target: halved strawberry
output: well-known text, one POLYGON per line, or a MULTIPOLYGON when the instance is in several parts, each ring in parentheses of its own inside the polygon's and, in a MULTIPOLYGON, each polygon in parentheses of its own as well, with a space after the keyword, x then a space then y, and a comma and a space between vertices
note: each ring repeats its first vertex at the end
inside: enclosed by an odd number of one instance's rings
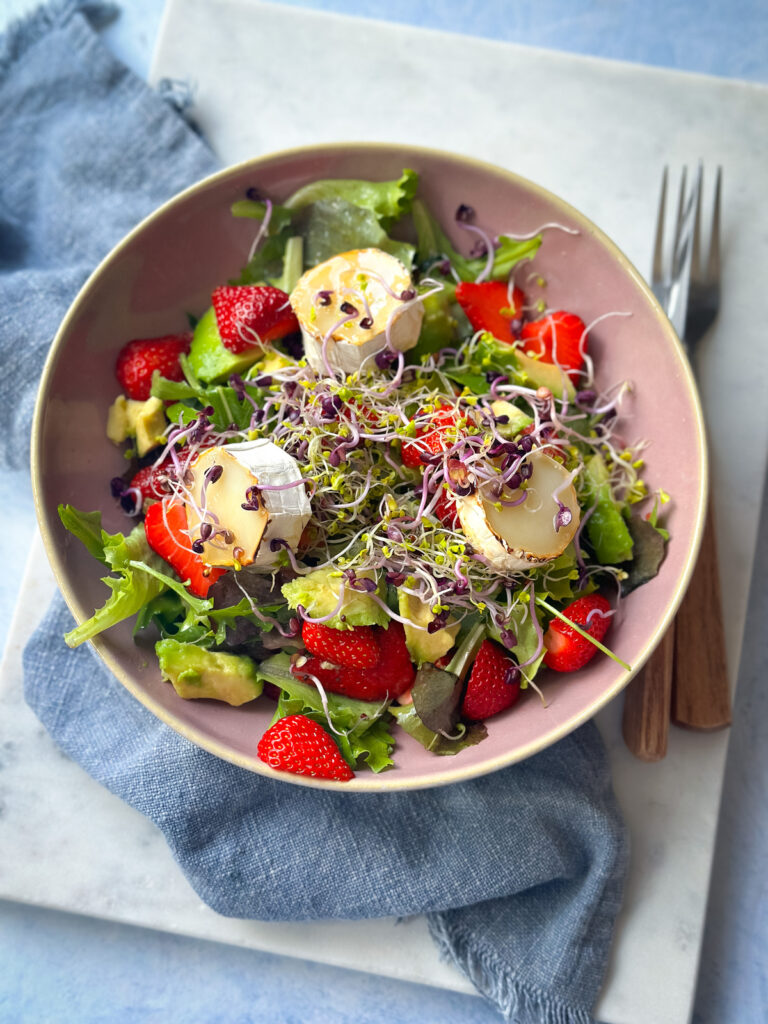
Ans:
POLYGON ((302 639, 307 650, 324 660, 343 666, 354 668, 371 668, 379 662, 381 655, 380 647, 372 627, 360 626, 349 629, 334 629, 321 624, 304 622, 302 628, 302 639))
POLYGON ((584 355, 586 351, 586 330, 584 322, 574 314, 562 311, 556 311, 539 320, 524 324, 520 333, 522 351, 529 355, 539 357, 543 362, 560 364, 567 372, 570 378, 575 381, 578 379, 578 372, 584 364, 584 355))
POLYGON ((520 673, 515 661, 500 645, 486 638, 479 649, 470 674, 461 709, 462 716, 472 721, 481 721, 501 712, 514 704, 520 693, 520 673))
POLYGON ((457 529, 459 525, 459 520, 456 508, 456 503, 449 499, 447 487, 443 483, 440 487, 440 491, 434 507, 434 515, 447 527, 453 530, 457 529))
POLYGON ((301 775, 338 781, 349 781, 354 774, 342 757, 335 743, 320 725, 303 715, 291 715, 280 719, 265 732, 258 743, 257 752, 260 759, 274 769, 301 775))
MULTIPOLYGON (((597 647, 560 619, 554 618, 544 636, 544 644, 546 648, 544 663, 553 670, 564 672, 575 671, 585 666, 597 652, 597 647)), ((591 594, 573 601, 563 610, 563 614, 597 640, 602 641, 609 627, 611 619, 609 602, 599 594, 591 594)))
POLYGON ((185 531, 188 529, 186 506, 181 502, 167 497, 147 508, 144 524, 148 545, 162 558, 169 563, 182 581, 187 581, 187 586, 191 593, 199 597, 206 598, 211 585, 224 574, 227 570, 208 566, 199 555, 191 549, 191 540, 185 531))
POLYGON ((455 428, 460 415, 454 408, 448 405, 443 405, 432 414, 427 424, 417 429, 414 437, 418 440, 419 444, 409 440, 403 440, 401 448, 401 458, 402 464, 410 468, 423 468, 425 463, 422 459, 422 455, 438 455, 452 445, 456 439, 455 428))
POLYGON ((336 693, 366 701, 378 701, 395 698, 412 686, 415 676, 415 670, 406 646, 404 629, 400 623, 394 621, 385 629, 381 627, 370 627, 375 636, 381 652, 380 661, 372 668, 354 668, 342 666, 314 656, 294 667, 293 672, 297 678, 315 676, 326 689, 336 693))
POLYGON ((511 304, 507 281, 489 281, 480 283, 468 282, 460 282, 456 288, 456 298, 466 315, 475 331, 487 331, 500 341, 511 343, 516 339, 520 324, 514 322, 522 319, 525 296, 520 287, 514 286, 511 304))
POLYGON ((122 390, 129 399, 144 401, 149 400, 153 372, 157 370, 161 376, 174 381, 181 381, 183 377, 180 361, 180 356, 189 352, 191 337, 188 333, 181 335, 169 335, 148 339, 138 339, 128 342, 121 350, 116 360, 115 372, 122 390))
POLYGON ((148 465, 139 470, 132 479, 129 486, 139 491, 141 495, 141 504, 147 501, 158 501, 170 493, 169 475, 173 473, 173 464, 170 458, 157 465, 148 465))
POLYGON ((223 344, 229 351, 238 354, 299 331, 299 324, 289 302, 289 297, 283 290, 267 285, 250 285, 246 286, 221 286, 213 292, 212 301, 219 333, 223 344))

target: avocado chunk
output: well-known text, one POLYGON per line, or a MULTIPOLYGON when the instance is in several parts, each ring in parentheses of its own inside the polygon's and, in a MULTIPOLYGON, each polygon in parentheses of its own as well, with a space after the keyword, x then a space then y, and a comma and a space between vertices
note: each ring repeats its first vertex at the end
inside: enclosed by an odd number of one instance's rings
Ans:
POLYGON ((205 312, 195 327, 188 358, 191 369, 199 379, 205 383, 218 383, 226 380, 234 373, 240 374, 263 356, 264 351, 260 345, 254 345, 239 355, 229 351, 222 343, 213 306, 205 312))
MULTIPOLYGON (((316 570, 283 585, 282 592, 291 609, 296 610, 301 605, 309 617, 317 619, 332 616, 323 623, 330 628, 342 629, 365 625, 380 625, 386 627, 390 623, 388 614, 369 592, 353 588, 337 569, 329 568, 316 570), (339 604, 342 583, 345 584, 343 602, 339 604)), ((375 573, 366 571, 359 574, 357 578, 375 580, 375 573)))
POLYGON ((454 645, 455 638, 461 626, 458 622, 449 624, 431 633, 425 628, 436 618, 429 605, 423 602, 417 597, 399 590, 398 595, 399 613, 403 617, 416 625, 404 624, 406 645, 412 660, 419 666, 428 662, 435 662, 449 652, 454 645))
POLYGON ((155 647, 160 666, 162 677, 172 683, 177 694, 184 699, 206 698, 222 701, 233 706, 239 706, 258 697, 262 692, 263 684, 258 675, 256 664, 249 657, 206 650, 190 643, 184 643, 168 638, 158 642, 155 647))
POLYGON ((559 366, 532 357, 515 348, 514 355, 517 365, 517 373, 520 384, 534 388, 545 387, 549 389, 555 398, 559 398, 565 393, 569 401, 573 401, 575 397, 575 388, 569 377, 559 366))
POLYGON ((152 397, 146 401, 127 399, 122 393, 115 400, 109 410, 106 431, 108 439, 117 445, 130 438, 135 438, 138 455, 142 457, 154 448, 165 442, 164 431, 167 426, 163 403, 160 399, 152 397))
POLYGON ((508 439, 514 438, 519 433, 533 422, 532 418, 516 406, 508 401, 500 399, 491 402, 491 410, 496 418, 506 417, 506 422, 496 424, 496 429, 501 436, 508 439))

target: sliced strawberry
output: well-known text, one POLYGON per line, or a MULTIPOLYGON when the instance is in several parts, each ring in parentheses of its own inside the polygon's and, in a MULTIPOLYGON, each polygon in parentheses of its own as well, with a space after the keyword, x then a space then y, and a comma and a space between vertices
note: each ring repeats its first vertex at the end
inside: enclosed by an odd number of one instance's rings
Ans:
POLYGON ((500 341, 512 343, 518 335, 526 296, 518 286, 513 287, 511 304, 507 281, 490 281, 480 283, 460 282, 456 288, 456 299, 461 306, 475 331, 487 331, 500 341))
POLYGON ((424 464, 421 455, 438 455, 452 445, 456 439, 455 429, 457 421, 460 417, 457 411, 452 406, 444 405, 433 413, 427 424, 416 429, 414 437, 419 440, 418 444, 408 440, 403 441, 401 449, 401 458, 402 464, 410 468, 423 468, 424 464))
POLYGON ((141 504, 147 501, 157 501, 168 495, 171 490, 168 477, 173 475, 173 462, 168 458, 158 465, 148 465, 139 470, 132 479, 129 486, 139 491, 141 495, 141 504))
POLYGON ((129 342, 121 349, 116 362, 115 372, 122 390, 129 399, 144 401, 149 400, 153 372, 157 371, 164 377, 177 382, 183 380, 183 373, 180 363, 180 356, 189 352, 191 337, 188 333, 183 335, 169 335, 148 339, 137 339, 129 342))
POLYGON ((480 646, 471 671, 461 709, 462 716, 472 721, 484 720, 508 708, 517 700, 520 690, 520 672, 514 659, 498 644, 486 638, 480 646))
POLYGON ((229 351, 238 354, 299 331, 299 324, 289 302, 289 296, 280 289, 266 285, 222 286, 213 291, 212 300, 219 332, 223 344, 229 351))
POLYGON ((307 650, 322 659, 343 666, 354 668, 371 668, 379 662, 381 653, 377 639, 372 627, 362 626, 342 630, 328 627, 322 624, 304 622, 302 629, 302 639, 307 650))
POLYGON ((447 489, 443 483, 440 489, 438 497, 434 507, 434 514, 448 529, 455 530, 460 525, 455 502, 449 498, 447 489))
POLYGON ((147 508, 144 524, 148 545, 162 558, 170 564, 181 580, 186 581, 189 591, 199 597, 206 598, 211 585, 224 574, 227 570, 208 566, 198 554, 191 550, 191 541, 186 532, 188 526, 186 507, 182 502, 167 497, 147 508))
POLYGON ((522 341, 522 351, 529 355, 539 357, 543 362, 556 363, 565 369, 572 380, 577 381, 578 371, 583 367, 587 341, 585 324, 577 315, 558 310, 542 319, 524 324, 520 333, 522 341))
MULTIPOLYGON (((563 672, 575 671, 585 666, 597 652, 596 646, 558 618, 554 618, 544 636, 546 651, 543 662, 551 669, 563 672)), ((596 593, 575 600, 563 610, 563 614, 597 640, 602 641, 609 627, 611 619, 609 601, 596 593)))
POLYGON ((349 781, 354 774, 344 760, 332 739, 319 724, 303 715, 291 715, 280 719, 263 734, 257 746, 258 757, 273 769, 301 775, 338 781, 349 781))
POLYGON ((352 668, 339 665, 314 656, 292 669, 297 678, 315 676, 328 691, 367 701, 379 701, 395 698, 412 686, 415 676, 415 671, 406 646, 404 629, 400 623, 393 621, 387 629, 380 627, 370 627, 376 637, 381 653, 380 662, 371 668, 352 668))

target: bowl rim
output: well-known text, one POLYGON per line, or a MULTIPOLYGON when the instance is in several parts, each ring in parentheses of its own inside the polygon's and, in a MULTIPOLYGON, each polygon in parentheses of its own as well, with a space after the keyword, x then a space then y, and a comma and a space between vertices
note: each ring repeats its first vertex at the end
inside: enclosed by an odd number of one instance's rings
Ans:
POLYGON ((323 153, 329 156, 399 151, 405 163, 418 157, 435 158, 464 167, 469 166, 525 189, 553 206, 601 244, 640 289, 682 369, 681 379, 693 408, 701 468, 697 512, 681 577, 652 633, 629 672, 623 672, 614 684, 576 715, 520 747, 472 766, 457 765, 424 777, 399 779, 390 773, 359 773, 345 783, 275 771, 253 755, 243 755, 181 720, 138 687, 110 653, 100 635, 89 641, 105 665, 129 692, 166 725, 197 746, 218 757, 261 776, 301 786, 345 792, 388 792, 425 789, 476 778, 519 762, 543 750, 581 726, 618 695, 644 665, 672 622, 690 581, 702 539, 709 482, 708 456, 703 411, 689 360, 672 325, 642 275, 622 251, 595 223, 565 200, 527 178, 498 165, 477 158, 435 148, 396 143, 364 142, 322 143, 274 151, 227 166, 180 191, 140 221, 107 254, 88 277, 68 309, 54 337, 43 368, 34 409, 31 442, 31 469, 33 498, 42 541, 60 591, 78 624, 92 613, 80 603, 68 581, 53 533, 59 520, 44 508, 42 489, 42 425, 47 392, 60 357, 65 335, 102 275, 138 235, 192 195, 264 165, 323 153))

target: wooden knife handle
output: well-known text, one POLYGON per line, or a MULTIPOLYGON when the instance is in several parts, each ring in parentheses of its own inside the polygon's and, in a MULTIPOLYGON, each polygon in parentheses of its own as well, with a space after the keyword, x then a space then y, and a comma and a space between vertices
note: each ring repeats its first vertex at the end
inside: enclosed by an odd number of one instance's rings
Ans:
POLYGON ((627 748, 639 759, 649 762, 659 761, 665 757, 667 752, 675 643, 675 627, 673 621, 644 668, 626 687, 623 710, 622 731, 627 748))
POLYGON ((671 720, 676 725, 695 730, 715 730, 727 727, 731 722, 731 696, 727 670, 725 641, 712 502, 710 497, 700 554, 687 592, 676 617, 676 637, 671 710, 671 720))

